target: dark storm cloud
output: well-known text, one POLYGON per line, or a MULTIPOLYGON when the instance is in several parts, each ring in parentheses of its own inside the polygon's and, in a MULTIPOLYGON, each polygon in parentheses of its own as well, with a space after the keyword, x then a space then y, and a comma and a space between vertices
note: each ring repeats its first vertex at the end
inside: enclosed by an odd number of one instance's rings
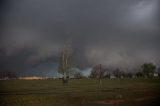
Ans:
POLYGON ((52 64, 57 64, 58 60, 59 53, 65 42, 70 40, 74 51, 74 57, 75 65, 79 67, 89 67, 95 64, 104 64, 108 66, 124 68, 133 68, 145 62, 152 62, 158 65, 160 63, 158 54, 160 53, 159 42, 160 36, 159 38, 160 31, 159 33, 160 24, 159 20, 160 14, 160 5, 158 0, 103 0, 99 1, 95 0, 84 0, 86 1, 78 0, 59 0, 55 1, 47 0, 19 0, 13 1, 9 0, 3 4, 1 10, 1 22, 3 22, 3 26, 1 25, 3 30, 1 35, 0 56, 1 58, 0 63, 1 69, 8 70, 13 70, 17 71, 21 73, 27 73, 31 69, 34 73, 34 69, 42 71, 51 70, 54 68, 49 66, 52 64), (38 68, 40 67, 46 67, 44 68, 38 68))

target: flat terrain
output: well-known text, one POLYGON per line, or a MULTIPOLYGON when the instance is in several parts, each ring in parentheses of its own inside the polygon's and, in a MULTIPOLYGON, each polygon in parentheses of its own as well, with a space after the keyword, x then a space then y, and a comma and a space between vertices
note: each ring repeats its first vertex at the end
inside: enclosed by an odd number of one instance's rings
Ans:
POLYGON ((71 79, 67 85, 63 85, 61 80, 12 80, 0 81, 0 106, 156 106, 160 105, 160 79, 150 79, 141 78, 137 79, 105 79, 103 80, 101 85, 99 85, 98 81, 93 79, 88 79, 72 80, 71 79))

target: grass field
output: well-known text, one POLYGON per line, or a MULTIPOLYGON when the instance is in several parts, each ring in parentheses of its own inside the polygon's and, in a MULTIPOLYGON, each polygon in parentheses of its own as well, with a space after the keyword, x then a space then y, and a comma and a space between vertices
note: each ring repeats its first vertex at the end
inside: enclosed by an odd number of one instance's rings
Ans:
POLYGON ((99 85, 98 81, 96 80, 90 79, 70 80, 68 85, 63 85, 61 80, 10 80, 0 81, 0 106, 155 106, 159 105, 160 106, 160 79, 148 79, 143 78, 139 79, 106 79, 102 81, 102 85, 99 85))

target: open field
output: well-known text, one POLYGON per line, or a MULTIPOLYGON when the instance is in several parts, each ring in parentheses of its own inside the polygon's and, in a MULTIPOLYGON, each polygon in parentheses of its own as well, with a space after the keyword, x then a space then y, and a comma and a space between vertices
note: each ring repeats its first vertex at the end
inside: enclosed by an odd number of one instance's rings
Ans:
POLYGON ((69 84, 67 85, 63 85, 61 80, 10 80, 0 81, 0 106, 116 106, 153 106, 158 105, 160 106, 160 79, 150 79, 141 78, 137 79, 106 79, 102 81, 102 85, 99 85, 98 81, 96 80, 90 79, 70 80, 69 84))

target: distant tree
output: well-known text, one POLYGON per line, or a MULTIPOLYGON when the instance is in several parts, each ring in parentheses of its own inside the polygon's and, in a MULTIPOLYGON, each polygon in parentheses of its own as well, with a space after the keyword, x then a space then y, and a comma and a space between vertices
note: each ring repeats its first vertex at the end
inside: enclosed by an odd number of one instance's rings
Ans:
POLYGON ((123 74, 122 70, 121 72, 119 68, 115 69, 113 72, 114 76, 118 77, 116 78, 121 78, 123 74))
POLYGON ((137 72, 136 75, 136 77, 143 77, 144 75, 144 73, 142 72, 137 72))
POLYGON ((83 76, 81 72, 77 72, 74 74, 74 78, 81 79, 79 78, 83 78, 83 76))
POLYGON ((141 67, 144 74, 144 75, 148 76, 152 76, 156 69, 156 66, 152 63, 144 63, 141 67))
POLYGON ((70 46, 68 43, 64 45, 64 47, 61 52, 59 62, 59 67, 58 72, 63 75, 63 79, 62 77, 63 83, 68 83, 69 75, 70 75, 71 65, 71 59, 72 51, 70 46))
POLYGON ((96 66, 92 68, 94 69, 91 70, 90 78, 98 78, 98 75, 99 67, 96 66))
POLYGON ((14 73, 16 72, 6 71, 2 71, 4 72, 0 72, 0 78, 4 79, 3 78, 13 79, 18 78, 16 74, 14 73))
POLYGON ((104 75, 106 71, 103 67, 102 69, 102 65, 100 64, 98 65, 97 65, 94 67, 93 68, 90 75, 91 78, 97 78, 98 79, 100 84, 101 84, 101 79, 104 78, 105 75, 104 75))
POLYGON ((158 75, 160 78, 160 66, 157 71, 158 71, 158 75))
POLYGON ((121 75, 124 77, 128 78, 132 78, 133 77, 133 73, 129 72, 125 72, 121 75))
POLYGON ((157 69, 158 73, 160 73, 160 67, 157 69))

